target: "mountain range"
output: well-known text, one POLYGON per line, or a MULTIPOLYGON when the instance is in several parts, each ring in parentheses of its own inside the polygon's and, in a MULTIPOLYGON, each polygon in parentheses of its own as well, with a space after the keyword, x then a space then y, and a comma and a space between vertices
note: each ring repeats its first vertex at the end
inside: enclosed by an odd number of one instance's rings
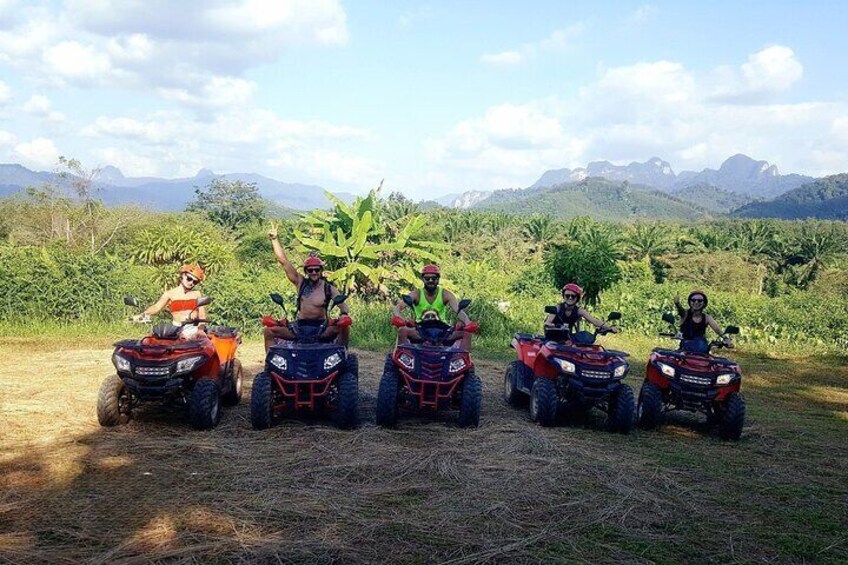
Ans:
MULTIPOLYGON (((320 186, 283 182, 252 173, 217 174, 207 169, 202 169, 193 177, 173 179, 150 177, 125 177, 120 170, 112 166, 105 166, 95 180, 101 197, 106 205, 138 204, 160 211, 181 211, 195 198, 195 187, 204 188, 216 177, 233 181, 238 180, 249 183, 255 183, 261 196, 276 205, 297 210, 309 210, 317 208, 326 208, 331 205, 320 186)), ((0 196, 6 196, 22 191, 28 187, 36 187, 52 182, 61 186, 65 182, 54 173, 32 171, 18 164, 0 164, 0 196)), ((337 193, 336 196, 347 202, 353 201, 354 195, 347 193, 337 193)))
MULTIPOLYGON (((627 165, 615 165, 607 161, 590 162, 586 167, 548 170, 528 189, 534 189, 578 182, 588 178, 598 178, 648 187, 674 195, 683 200, 689 200, 714 212, 726 212, 754 200, 772 198, 814 180, 813 177, 795 174, 781 175, 776 165, 761 160, 757 161, 745 155, 737 154, 725 160, 718 170, 706 168, 699 172, 686 171, 676 174, 668 162, 656 156, 643 163, 633 162, 627 165), (719 198, 722 202, 717 204, 714 198, 719 198)), ((441 205, 457 208, 469 208, 486 206, 485 200, 498 192, 469 191, 461 194, 452 194, 437 200, 441 205)))

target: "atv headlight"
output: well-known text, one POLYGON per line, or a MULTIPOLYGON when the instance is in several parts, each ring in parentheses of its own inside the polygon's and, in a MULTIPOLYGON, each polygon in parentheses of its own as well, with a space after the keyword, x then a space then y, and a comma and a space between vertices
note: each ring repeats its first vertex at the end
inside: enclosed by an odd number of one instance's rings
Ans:
POLYGON ((614 378, 623 377, 625 374, 627 369, 627 365, 621 365, 617 367, 616 367, 613 373, 614 378))
POLYGON ((568 373, 575 373, 576 371, 575 365, 573 363, 566 360, 557 358, 556 361, 562 371, 568 373))
POLYGON ((449 372, 455 373, 460 371, 466 367, 466 360, 462 357, 456 357, 450 361, 449 366, 449 372))
POLYGON ((202 356, 193 356, 178 361, 176 367, 175 374, 178 374, 190 371, 199 363, 205 358, 202 356))
POLYGON ((661 362, 657 362, 657 366, 663 374, 669 377, 675 377, 675 369, 671 366, 667 364, 661 362))
POLYGON ((330 369, 334 367, 340 363, 342 359, 340 353, 334 353, 325 358, 323 367, 325 371, 330 369))
POLYGON ((408 370, 414 370, 414 358, 410 355, 406 353, 401 353, 398 357, 398 362, 408 370))
POLYGON ((728 374, 723 374, 719 375, 716 379, 716 385, 722 386, 723 385, 728 385, 732 381, 736 374, 730 373, 726 373, 728 374))
POLYGON ((287 361, 285 357, 281 355, 276 354, 271 357, 269 361, 272 365, 284 372, 287 368, 287 361))
POLYGON ((113 358, 113 362, 118 372, 131 372, 131 365, 129 360, 124 357, 114 353, 113 358))

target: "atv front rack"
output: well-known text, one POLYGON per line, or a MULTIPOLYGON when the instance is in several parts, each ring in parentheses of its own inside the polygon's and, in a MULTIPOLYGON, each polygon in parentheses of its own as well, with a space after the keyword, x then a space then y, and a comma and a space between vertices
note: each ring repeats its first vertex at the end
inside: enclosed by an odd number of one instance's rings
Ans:
POLYGON ((140 340, 123 340, 114 342, 112 346, 139 352, 144 351, 159 353, 171 353, 181 351, 186 351, 202 349, 204 345, 202 340, 191 340, 178 342, 172 345, 163 345, 143 344, 144 338, 140 340))
MULTIPOLYGON (((316 398, 325 397, 329 387, 333 380, 337 376, 338 371, 333 372, 327 376, 321 379, 307 380, 288 380, 283 378, 272 370, 270 373, 276 385, 277 389, 285 399, 292 400, 295 411, 302 409, 306 409, 310 411, 314 411, 316 398)), ((284 406, 275 406, 275 409, 282 409, 284 406)))

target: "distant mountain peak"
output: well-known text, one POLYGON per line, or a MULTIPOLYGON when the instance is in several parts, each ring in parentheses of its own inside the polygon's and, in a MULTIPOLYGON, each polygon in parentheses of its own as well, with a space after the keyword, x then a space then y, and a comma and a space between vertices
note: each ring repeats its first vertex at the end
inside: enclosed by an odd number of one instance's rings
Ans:
POLYGON ((212 170, 205 168, 201 168, 195 176, 195 178, 208 178, 217 176, 212 170))

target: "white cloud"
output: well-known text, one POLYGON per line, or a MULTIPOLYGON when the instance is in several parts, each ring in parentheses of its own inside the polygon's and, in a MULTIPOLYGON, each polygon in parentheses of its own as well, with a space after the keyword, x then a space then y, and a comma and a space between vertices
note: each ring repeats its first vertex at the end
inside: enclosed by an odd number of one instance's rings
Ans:
POLYGON ((577 23, 562 29, 555 30, 548 36, 536 42, 522 44, 520 48, 494 53, 482 54, 480 60, 485 63, 495 65, 516 65, 527 61, 547 52, 561 52, 572 47, 576 39, 582 35, 585 26, 581 23, 577 23))
POLYGON ((52 140, 45 138, 37 138, 29 142, 18 143, 13 150, 13 156, 23 161, 25 165, 40 167, 48 167, 56 164, 59 157, 59 152, 52 140))
POLYGON ((33 94, 23 106, 24 111, 32 114, 41 115, 47 115, 51 109, 51 103, 48 97, 38 94, 33 94))
POLYGON ((0 146, 7 147, 13 145, 17 141, 17 137, 12 133, 4 130, 0 130, 0 146))
POLYGON ((658 8, 656 6, 649 4, 644 4, 636 9, 628 18, 629 22, 635 25, 642 24, 654 18, 659 12, 658 8))
POLYGON ((440 138, 426 140, 425 147, 430 169, 439 170, 442 180, 453 179, 446 188, 490 189, 531 185, 546 169, 583 166, 591 160, 606 159, 621 163, 645 160, 656 155, 669 159, 676 170, 716 167, 728 156, 740 152, 778 164, 782 171, 818 175, 844 170, 848 144, 848 102, 773 103, 773 95, 794 85, 801 77, 804 69, 790 48, 775 46, 756 52, 736 68, 727 66, 705 72, 696 72, 675 61, 644 62, 600 70, 597 78, 570 97, 491 107, 479 117, 460 121, 440 138))
POLYGON ((0 80, 0 105, 5 104, 12 99, 12 92, 10 87, 4 82, 0 80))
POLYGON ((106 163, 115 162, 135 175, 157 175, 168 176, 193 175, 202 166, 218 171, 243 171, 244 162, 263 163, 277 173, 278 178, 351 183, 370 183, 380 176, 384 168, 380 162, 357 154, 355 148, 359 145, 350 142, 368 140, 372 133, 360 128, 317 121, 300 121, 286 120, 267 110, 236 106, 222 110, 207 121, 178 112, 155 113, 143 119, 124 116, 101 116, 83 128, 80 133, 92 140, 92 145, 105 145, 92 151, 106 163))
POLYGON ((67 0, 58 6, 50 4, 31 9, 27 17, 0 32, 0 59, 46 85, 56 87, 72 84, 83 87, 107 86, 111 88, 148 89, 192 106, 213 107, 233 102, 240 103, 254 94, 255 85, 241 76, 249 68, 275 61, 288 47, 305 45, 344 45, 348 39, 346 15, 338 0, 211 0, 203 3, 173 2, 162 0, 125 0, 118 10, 113 3, 96 0, 67 0), (220 85, 232 87, 232 94, 221 95, 220 85))

